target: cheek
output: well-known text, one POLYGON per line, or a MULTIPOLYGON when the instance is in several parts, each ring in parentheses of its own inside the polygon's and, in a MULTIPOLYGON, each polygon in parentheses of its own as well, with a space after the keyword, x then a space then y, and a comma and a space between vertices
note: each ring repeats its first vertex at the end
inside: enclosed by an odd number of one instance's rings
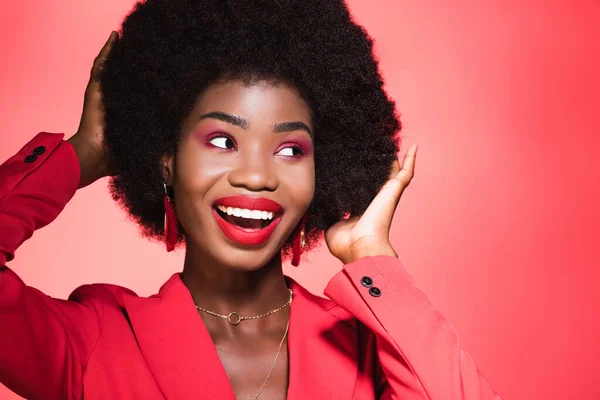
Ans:
POLYGON ((227 170, 228 164, 223 156, 216 157, 214 152, 207 151, 207 147, 197 141, 190 141, 180 146, 176 158, 175 176, 177 189, 185 196, 193 196, 193 201, 197 200, 197 196, 203 196, 219 179, 227 170))
POLYGON ((313 199, 315 190, 315 176, 314 161, 311 156, 299 164, 288 168, 285 174, 280 175, 281 182, 288 188, 293 200, 298 206, 307 207, 313 199))

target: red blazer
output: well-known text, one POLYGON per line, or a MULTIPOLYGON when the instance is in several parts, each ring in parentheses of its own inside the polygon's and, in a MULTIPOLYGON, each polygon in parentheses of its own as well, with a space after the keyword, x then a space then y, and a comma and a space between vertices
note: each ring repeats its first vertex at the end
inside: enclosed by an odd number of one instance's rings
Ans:
MULTIPOLYGON (((38 229, 53 221, 75 193, 79 179, 78 159, 71 145, 59 134, 41 133, 0 167, 0 382, 27 399, 235 399, 233 391, 212 341, 195 308, 191 295, 176 272, 156 294, 144 299, 126 288, 107 284, 84 285, 75 290, 67 300, 54 299, 25 284, 5 263, 13 259, 15 250, 38 229)), ((296 282, 290 282, 293 292, 288 343, 289 361, 288 400, 327 399, 422 399, 453 400, 500 399, 477 369, 472 357, 460 350, 457 332, 439 313, 396 258, 382 256, 364 258, 347 265, 331 279, 324 292, 328 300, 312 295, 296 282)))

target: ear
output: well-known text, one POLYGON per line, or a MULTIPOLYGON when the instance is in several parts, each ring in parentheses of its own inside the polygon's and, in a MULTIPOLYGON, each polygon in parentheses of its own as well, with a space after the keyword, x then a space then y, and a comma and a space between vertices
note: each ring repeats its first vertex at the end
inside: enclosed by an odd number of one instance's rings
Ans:
POLYGON ((169 186, 173 186, 174 176, 174 155, 170 154, 164 154, 161 158, 160 162, 161 164, 161 169, 163 178, 163 182, 169 186))

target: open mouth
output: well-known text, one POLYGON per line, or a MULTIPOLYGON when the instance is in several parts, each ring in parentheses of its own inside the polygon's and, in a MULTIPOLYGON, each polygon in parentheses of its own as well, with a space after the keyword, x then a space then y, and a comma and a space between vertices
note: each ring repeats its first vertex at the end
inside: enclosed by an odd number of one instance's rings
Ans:
POLYGON ((258 210, 243 209, 232 207, 228 207, 221 205, 215 205, 214 208, 216 212, 222 219, 231 224, 246 230, 250 230, 250 231, 263 229, 267 227, 275 220, 279 217, 281 213, 258 210))
POLYGON ((268 242, 282 219, 284 208, 275 201, 265 198, 238 195, 222 197, 214 202, 212 211, 217 224, 225 236, 232 242, 245 246, 261 246, 268 242))

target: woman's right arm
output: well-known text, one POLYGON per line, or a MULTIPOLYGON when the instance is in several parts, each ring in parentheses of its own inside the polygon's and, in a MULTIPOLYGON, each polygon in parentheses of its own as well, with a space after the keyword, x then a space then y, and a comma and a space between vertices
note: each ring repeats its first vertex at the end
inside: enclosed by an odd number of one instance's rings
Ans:
POLYGON ((63 141, 63 134, 40 133, 0 167, 0 382, 23 397, 30 399, 62 399, 81 398, 83 391, 83 372, 87 361, 100 335, 102 323, 102 302, 97 300, 72 298, 67 300, 54 299, 27 285, 5 264, 13 259, 17 248, 38 229, 52 222, 59 214, 78 189, 107 174, 102 159, 103 110, 97 76, 103 60, 116 37, 114 33, 95 60, 90 82, 86 90, 83 115, 79 130, 69 141, 63 141))

